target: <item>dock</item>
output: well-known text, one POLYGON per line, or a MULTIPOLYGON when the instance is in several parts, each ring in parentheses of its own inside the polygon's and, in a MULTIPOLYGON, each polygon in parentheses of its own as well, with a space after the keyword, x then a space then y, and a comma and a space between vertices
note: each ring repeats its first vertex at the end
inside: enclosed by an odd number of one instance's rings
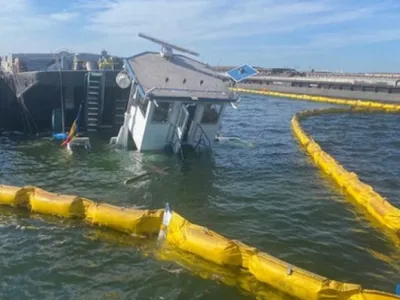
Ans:
MULTIPOLYGON (((316 96, 331 97, 350 99, 370 100, 388 102, 400 102, 400 75, 374 74, 369 75, 332 73, 321 75, 309 73, 300 75, 290 76, 286 75, 278 76, 265 75, 260 73, 235 85, 235 87, 240 88, 256 90, 267 90, 275 92, 301 94, 316 96)), ((228 79, 222 79, 229 85, 228 79)))
POLYGON ((239 83, 235 87, 247 89, 258 90, 269 90, 269 91, 286 93, 301 94, 316 96, 330 97, 339 98, 349 99, 370 100, 385 102, 398 103, 400 102, 400 93, 390 93, 382 91, 378 92, 336 89, 330 88, 302 87, 291 86, 285 85, 269 84, 269 85, 249 83, 239 83))

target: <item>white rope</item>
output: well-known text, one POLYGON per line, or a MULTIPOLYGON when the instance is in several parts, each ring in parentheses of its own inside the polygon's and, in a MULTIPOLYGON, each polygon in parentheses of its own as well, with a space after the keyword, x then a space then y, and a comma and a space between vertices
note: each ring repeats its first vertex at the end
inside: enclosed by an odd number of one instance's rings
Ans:
POLYGON ((63 90, 63 86, 61 70, 61 66, 59 64, 59 72, 60 84, 61 102, 61 109, 62 127, 62 133, 66 132, 65 131, 65 127, 64 112, 64 107, 63 90))

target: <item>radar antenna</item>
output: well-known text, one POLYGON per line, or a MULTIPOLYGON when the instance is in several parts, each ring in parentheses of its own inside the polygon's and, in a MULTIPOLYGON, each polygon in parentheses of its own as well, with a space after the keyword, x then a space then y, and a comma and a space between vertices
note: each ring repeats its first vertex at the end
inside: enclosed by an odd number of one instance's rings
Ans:
POLYGON ((142 38, 146 39, 162 46, 160 54, 164 57, 170 58, 173 54, 172 49, 198 57, 199 55, 198 53, 166 42, 139 32, 138 36, 142 38))
POLYGON ((53 56, 54 59, 60 58, 64 56, 64 57, 68 58, 68 59, 73 57, 74 55, 74 53, 66 48, 62 48, 58 50, 57 50, 53 56))

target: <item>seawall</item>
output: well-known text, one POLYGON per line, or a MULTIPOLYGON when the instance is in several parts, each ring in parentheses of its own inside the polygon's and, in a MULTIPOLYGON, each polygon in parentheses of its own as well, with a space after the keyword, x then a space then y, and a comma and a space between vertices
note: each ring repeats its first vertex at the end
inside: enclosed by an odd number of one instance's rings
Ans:
POLYGON ((400 103, 400 94, 394 93, 380 92, 358 91, 347 90, 327 89, 322 88, 302 87, 296 87, 284 85, 266 85, 246 83, 240 83, 235 85, 236 88, 239 88, 255 90, 266 90, 276 92, 297 94, 338 98, 351 99, 369 100, 374 101, 387 102, 400 103))

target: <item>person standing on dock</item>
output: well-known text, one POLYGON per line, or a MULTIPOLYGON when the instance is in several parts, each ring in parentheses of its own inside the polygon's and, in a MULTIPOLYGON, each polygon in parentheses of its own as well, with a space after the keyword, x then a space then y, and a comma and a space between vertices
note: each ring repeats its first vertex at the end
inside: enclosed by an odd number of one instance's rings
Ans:
POLYGON ((112 69, 113 69, 113 62, 112 58, 108 55, 107 51, 103 50, 101 53, 101 57, 99 59, 98 64, 99 70, 112 69))

